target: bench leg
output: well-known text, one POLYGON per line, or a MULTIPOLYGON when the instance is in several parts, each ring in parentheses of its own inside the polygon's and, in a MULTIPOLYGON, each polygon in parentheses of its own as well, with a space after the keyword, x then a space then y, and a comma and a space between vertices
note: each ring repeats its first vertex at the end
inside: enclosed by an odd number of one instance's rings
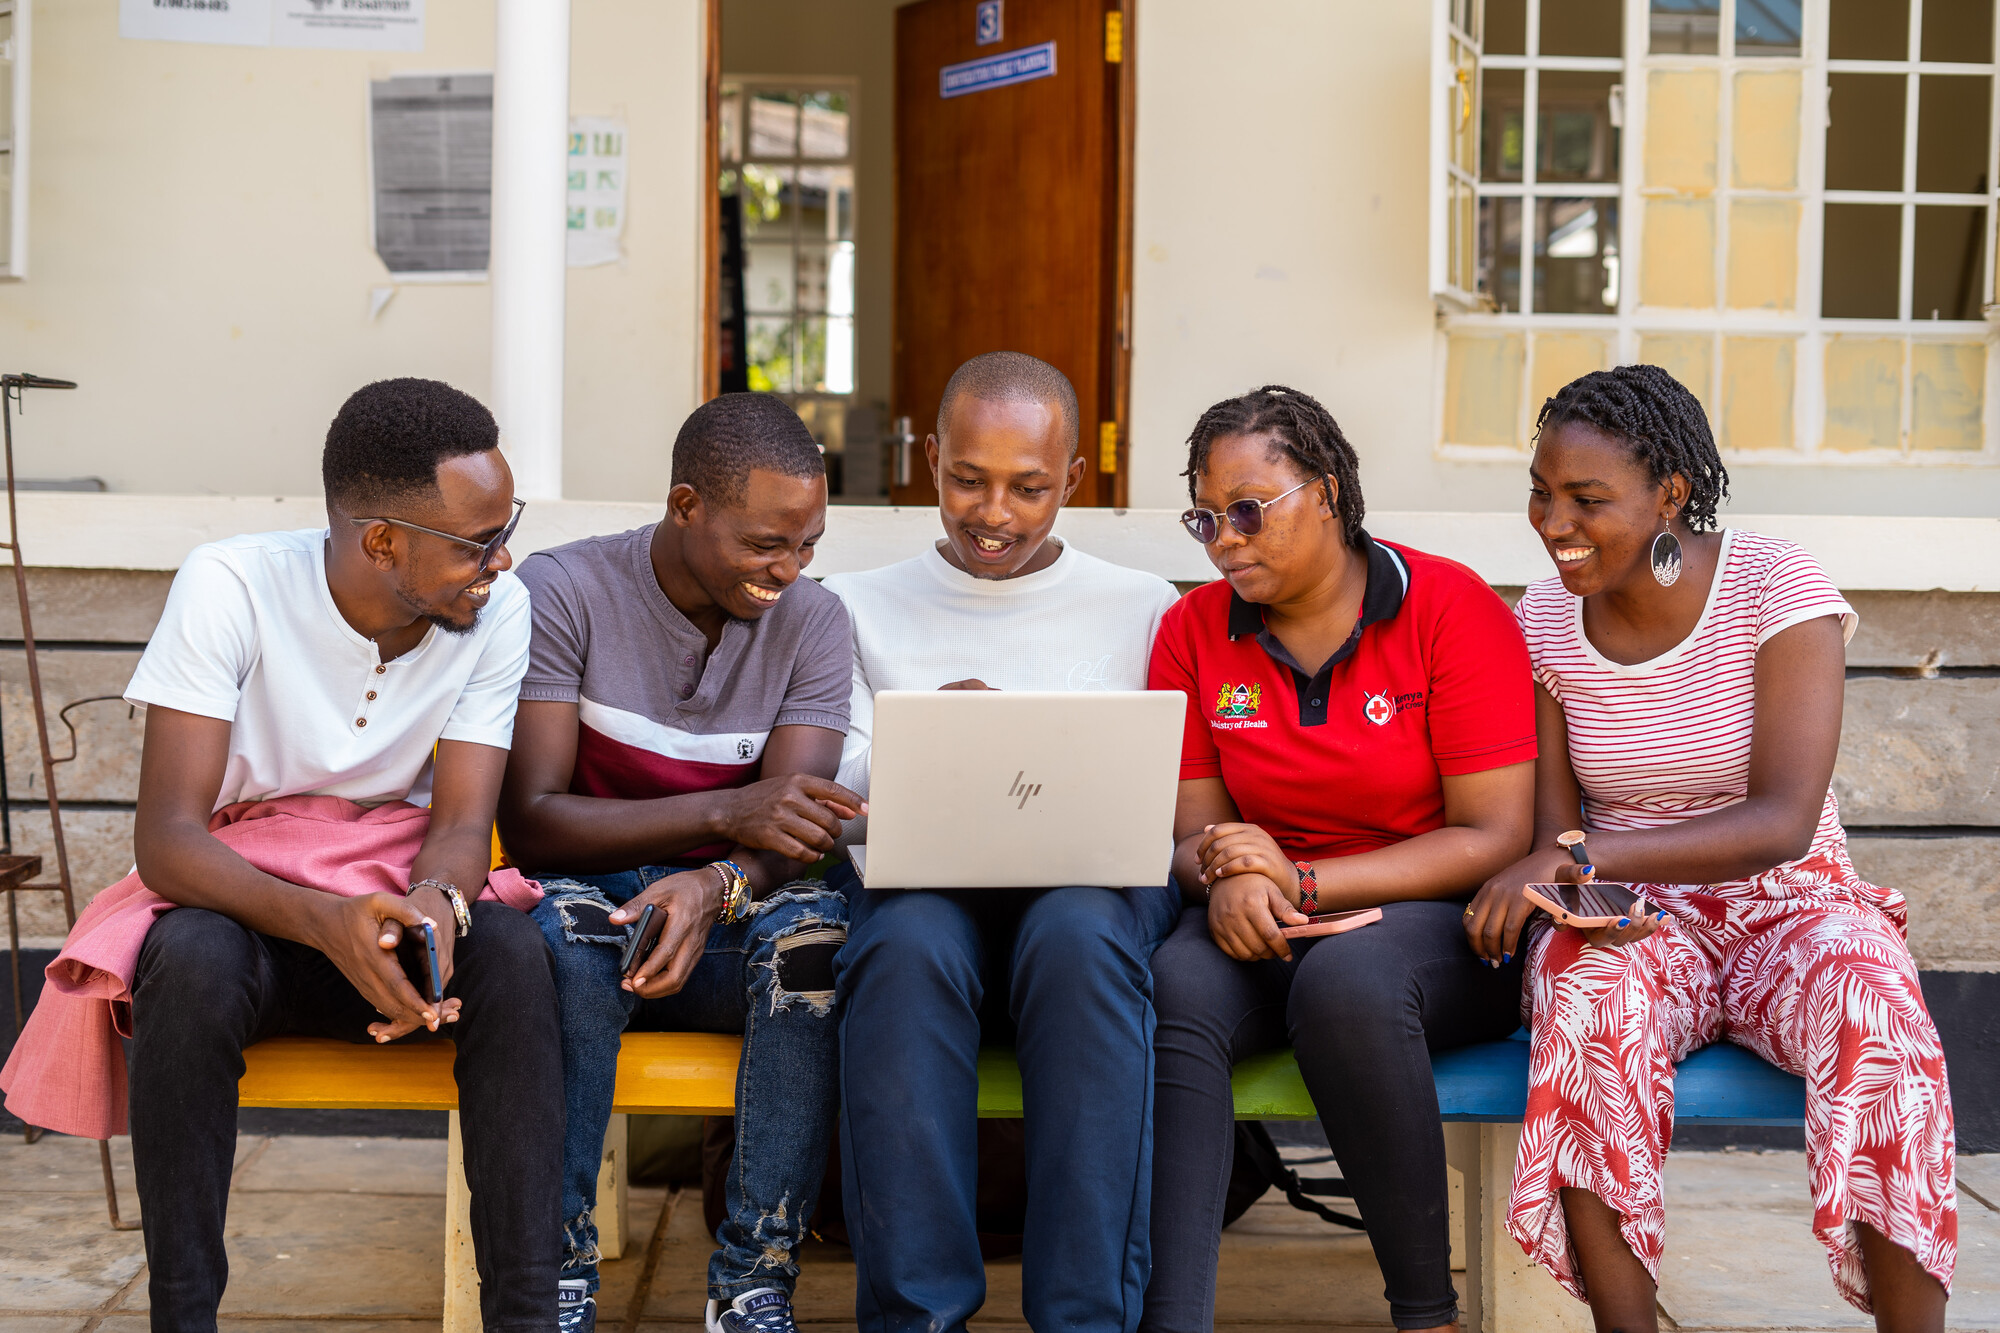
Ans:
POLYGON ((622 1258, 627 1236, 629 1163, 628 1150, 628 1115, 615 1113, 610 1118, 605 1137, 597 1189, 596 1221, 598 1226, 600 1259, 606 1261, 622 1258))
POLYGON ((442 1333, 481 1333, 482 1323, 479 1300, 479 1285, 470 1226, 470 1200, 463 1167, 463 1147, 459 1112, 454 1109, 449 1114, 448 1155, 445 1206, 445 1264, 442 1333))
POLYGON ((1593 1333, 1594 1324, 1587 1305, 1574 1299, 1525 1254, 1506 1229, 1505 1222, 1522 1128, 1520 1123, 1447 1125, 1447 1159, 1456 1167, 1471 1153, 1476 1167, 1465 1174, 1465 1226, 1467 1253, 1466 1333, 1593 1333))
POLYGON ((1460 1296, 1465 1316, 1463 1333, 1486 1333, 1484 1278, 1486 1267, 1483 1190, 1484 1174, 1481 1163, 1481 1126, 1473 1123, 1452 1122, 1444 1125, 1447 1165, 1459 1177, 1460 1189, 1454 1212, 1451 1240, 1455 1267, 1465 1272, 1465 1289, 1460 1296))

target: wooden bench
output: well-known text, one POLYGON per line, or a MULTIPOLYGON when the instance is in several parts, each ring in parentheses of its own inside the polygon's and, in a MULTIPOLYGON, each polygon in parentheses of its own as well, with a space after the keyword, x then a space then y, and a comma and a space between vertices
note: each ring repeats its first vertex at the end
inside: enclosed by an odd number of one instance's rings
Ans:
MULTIPOLYGON (((1437 1055, 1433 1064, 1453 1178, 1453 1247, 1464 1259, 1466 1331, 1589 1325, 1587 1313, 1522 1257, 1502 1225, 1527 1093, 1528 1044, 1518 1037, 1437 1055)), ((250 1048, 239 1092, 241 1105, 254 1107, 446 1110, 451 1113, 446 1205, 445 1333, 476 1333, 480 1327, 450 1042, 444 1041, 382 1048, 311 1038, 277 1038, 250 1048)), ((734 1036, 692 1033, 627 1033, 622 1042, 611 1126, 599 1182, 600 1231, 605 1258, 620 1257, 626 1233, 625 1114, 732 1114, 740 1041, 734 1036)), ((1803 1123, 1804 1083, 1725 1043, 1699 1052, 1681 1065, 1677 1082, 1677 1123, 1795 1125, 1803 1123)), ((1233 1090, 1238 1119, 1313 1119, 1316 1114, 1290 1050, 1256 1056, 1235 1068, 1233 1090)), ((1010 1051, 984 1050, 979 1059, 981 1117, 1010 1118, 1022 1114, 1022 1083, 1010 1051)))

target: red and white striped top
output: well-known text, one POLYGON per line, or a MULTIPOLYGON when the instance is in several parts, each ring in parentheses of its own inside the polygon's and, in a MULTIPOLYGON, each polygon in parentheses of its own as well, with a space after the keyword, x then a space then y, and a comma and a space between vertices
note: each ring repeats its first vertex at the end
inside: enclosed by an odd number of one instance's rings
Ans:
MULTIPOLYGON (((1564 708, 1572 768, 1583 790, 1587 826, 1609 830, 1655 827, 1713 812, 1746 798, 1753 729, 1755 656, 1762 644, 1787 627, 1824 615, 1839 615, 1845 640, 1851 638, 1859 619, 1812 557, 1792 543, 1733 528, 1724 531, 1717 570, 1701 617, 1687 639, 1657 658, 1630 666, 1611 662, 1592 646, 1582 628, 1582 602, 1553 577, 1530 586, 1517 607, 1536 679, 1564 708)), ((1837 802, 1829 790, 1808 857, 1845 849, 1837 802)))

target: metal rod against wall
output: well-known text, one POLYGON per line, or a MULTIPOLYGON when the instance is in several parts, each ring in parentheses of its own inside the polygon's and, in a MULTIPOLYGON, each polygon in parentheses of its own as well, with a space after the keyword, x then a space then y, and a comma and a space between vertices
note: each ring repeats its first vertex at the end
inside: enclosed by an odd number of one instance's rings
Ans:
POLYGON ((568 0, 495 0, 496 27, 489 276, 492 290, 492 401, 518 494, 531 499, 559 499, 562 491, 566 268, 566 206, 571 5, 568 0))

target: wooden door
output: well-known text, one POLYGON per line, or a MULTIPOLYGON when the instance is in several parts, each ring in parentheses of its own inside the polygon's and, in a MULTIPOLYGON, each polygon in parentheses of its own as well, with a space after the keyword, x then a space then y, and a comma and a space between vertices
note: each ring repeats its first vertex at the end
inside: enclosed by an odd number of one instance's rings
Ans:
POLYGON ((1073 504, 1123 505, 1129 309, 1131 80, 1128 0, 917 0, 896 10, 895 314, 892 417, 907 417, 912 438, 892 476, 891 498, 897 504, 929 504, 937 498, 921 451, 951 371, 972 355, 1003 348, 1038 356, 1066 372, 1077 390, 1081 411, 1079 447, 1089 469, 1073 504))

